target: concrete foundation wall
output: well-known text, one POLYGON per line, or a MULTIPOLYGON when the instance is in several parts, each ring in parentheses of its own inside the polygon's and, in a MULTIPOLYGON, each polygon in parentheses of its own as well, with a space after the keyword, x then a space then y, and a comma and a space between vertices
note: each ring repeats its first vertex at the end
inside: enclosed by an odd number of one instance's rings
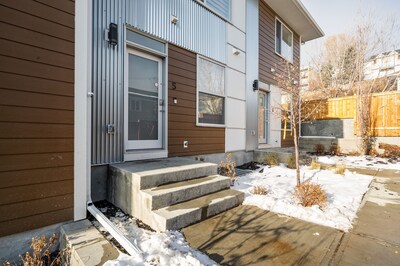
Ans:
MULTIPOLYGON (((60 230, 61 226, 65 223, 56 224, 37 229, 11 235, 0 238, 0 261, 7 260, 11 262, 11 265, 20 265, 21 261, 20 255, 24 255, 26 251, 30 251, 30 246, 33 237, 40 237, 43 235, 45 235, 47 239, 54 233, 56 234, 59 240, 60 230)), ((59 245, 55 245, 53 251, 57 249, 59 245)))

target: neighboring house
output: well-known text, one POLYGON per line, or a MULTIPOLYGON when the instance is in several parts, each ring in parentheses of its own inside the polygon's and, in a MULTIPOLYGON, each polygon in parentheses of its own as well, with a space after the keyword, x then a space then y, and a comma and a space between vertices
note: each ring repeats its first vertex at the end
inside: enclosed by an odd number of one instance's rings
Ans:
POLYGON ((0 165, 0 237, 65 222, 85 218, 87 201, 105 199, 108 164, 127 161, 180 156, 203 157, 207 160, 217 162, 231 151, 239 163, 252 159, 252 151, 259 148, 291 146, 290 137, 282 141, 281 119, 272 115, 272 108, 278 108, 282 95, 273 77, 284 70, 281 58, 299 67, 301 43, 320 37, 323 33, 299 0, 197 1, 192 0, 156 1, 137 0, 55 1, 42 0, 21 2, 1 0, 1 45, 0 150, 2 159, 0 165))
POLYGON ((400 73, 400 49, 386 52, 370 57, 365 64, 364 69, 364 80, 370 80, 383 77, 387 77, 397 75, 400 73))

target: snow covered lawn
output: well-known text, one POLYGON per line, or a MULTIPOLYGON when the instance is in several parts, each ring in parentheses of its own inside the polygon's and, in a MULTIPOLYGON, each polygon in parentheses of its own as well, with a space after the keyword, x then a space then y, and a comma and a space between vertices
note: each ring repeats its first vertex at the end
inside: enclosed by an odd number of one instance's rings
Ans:
MULTIPOLYGON (((206 255, 197 250, 190 247, 181 233, 177 231, 168 231, 165 233, 160 233, 154 232, 138 227, 135 220, 130 218, 120 211, 117 211, 114 217, 109 218, 123 233, 131 242, 136 244, 143 252, 143 258, 130 256, 123 253, 121 253, 118 259, 108 261, 103 265, 108 266, 120 265, 118 266, 133 265, 194 265, 218 265, 206 255)), ((105 231, 97 221, 92 222, 102 231, 105 231)), ((112 238, 110 235, 108 238, 112 238)))
POLYGON ((344 164, 350 167, 364 167, 374 169, 387 169, 400 170, 400 161, 399 159, 396 161, 392 159, 368 156, 319 156, 317 160, 321 163, 334 165, 339 163, 340 164, 344 164))
POLYGON ((345 175, 334 174, 331 170, 309 170, 307 166, 302 166, 301 170, 302 182, 306 180, 320 184, 327 193, 328 203, 322 210, 318 206, 306 207, 301 206, 293 195, 296 184, 295 174, 295 170, 287 168, 284 165, 272 167, 268 166, 262 166, 262 168, 243 176, 238 177, 233 188, 245 192, 245 200, 243 204, 248 205, 253 205, 263 209, 298 218, 307 221, 347 231, 351 228, 353 219, 355 218, 363 196, 372 180, 371 176, 362 175, 350 172, 346 170, 345 175), (268 193, 265 195, 254 195, 250 193, 253 187, 259 185, 266 186, 268 193))

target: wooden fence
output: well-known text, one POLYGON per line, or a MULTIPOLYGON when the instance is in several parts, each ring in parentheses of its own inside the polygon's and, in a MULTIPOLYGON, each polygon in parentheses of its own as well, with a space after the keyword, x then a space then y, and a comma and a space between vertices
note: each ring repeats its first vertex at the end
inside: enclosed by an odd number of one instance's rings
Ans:
MULTIPOLYGON (((371 104, 371 132, 373 136, 400 136, 400 91, 393 92, 377 93, 372 95, 371 104)), ((349 97, 336 98, 320 101, 310 101, 303 104, 302 111, 302 116, 308 120, 344 119, 352 118, 356 120, 356 99, 354 95, 349 97)))

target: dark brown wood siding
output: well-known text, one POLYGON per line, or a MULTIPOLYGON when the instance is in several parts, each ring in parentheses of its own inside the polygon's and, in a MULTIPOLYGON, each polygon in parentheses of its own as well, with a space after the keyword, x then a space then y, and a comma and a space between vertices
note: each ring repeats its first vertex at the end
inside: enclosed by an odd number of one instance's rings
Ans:
POLYGON ((73 219, 73 158, 74 102, 74 1, 30 0, 23 1, 0 0, 0 153, 0 236, 21 232, 73 219))
MULTIPOLYGON (((293 64, 296 70, 300 69, 300 36, 290 28, 264 1, 260 0, 259 3, 259 78, 263 83, 278 85, 274 77, 276 74, 284 75, 285 68, 287 70, 286 62, 282 57, 275 53, 275 18, 278 17, 293 33, 293 64), (275 73, 271 72, 271 68, 275 69, 275 73)), ((293 137, 287 134, 286 139, 283 139, 283 132, 281 135, 281 147, 289 147, 294 146, 293 137)), ((299 72, 294 74, 299 77, 299 72)))
MULTIPOLYGON (((259 77, 261 81, 270 84, 276 84, 274 77, 277 74, 283 74, 286 67, 285 61, 282 57, 275 53, 275 18, 278 17, 284 24, 285 22, 263 1, 259 1, 259 77), (271 73, 271 68, 275 69, 277 73, 271 73)), ((293 33, 293 64, 299 71, 300 61, 300 38, 298 34, 289 27, 289 28, 293 33)))
POLYGON ((225 128, 203 127, 196 126, 196 54, 173 45, 169 43, 168 56, 168 112, 168 148, 169 156, 181 156, 207 154, 218 153, 223 153, 225 149, 225 128), (183 141, 189 141, 189 148, 183 148, 183 141), (177 99, 178 104, 173 104, 173 98, 177 99), (174 89, 172 85, 173 81, 176 84, 174 89))

